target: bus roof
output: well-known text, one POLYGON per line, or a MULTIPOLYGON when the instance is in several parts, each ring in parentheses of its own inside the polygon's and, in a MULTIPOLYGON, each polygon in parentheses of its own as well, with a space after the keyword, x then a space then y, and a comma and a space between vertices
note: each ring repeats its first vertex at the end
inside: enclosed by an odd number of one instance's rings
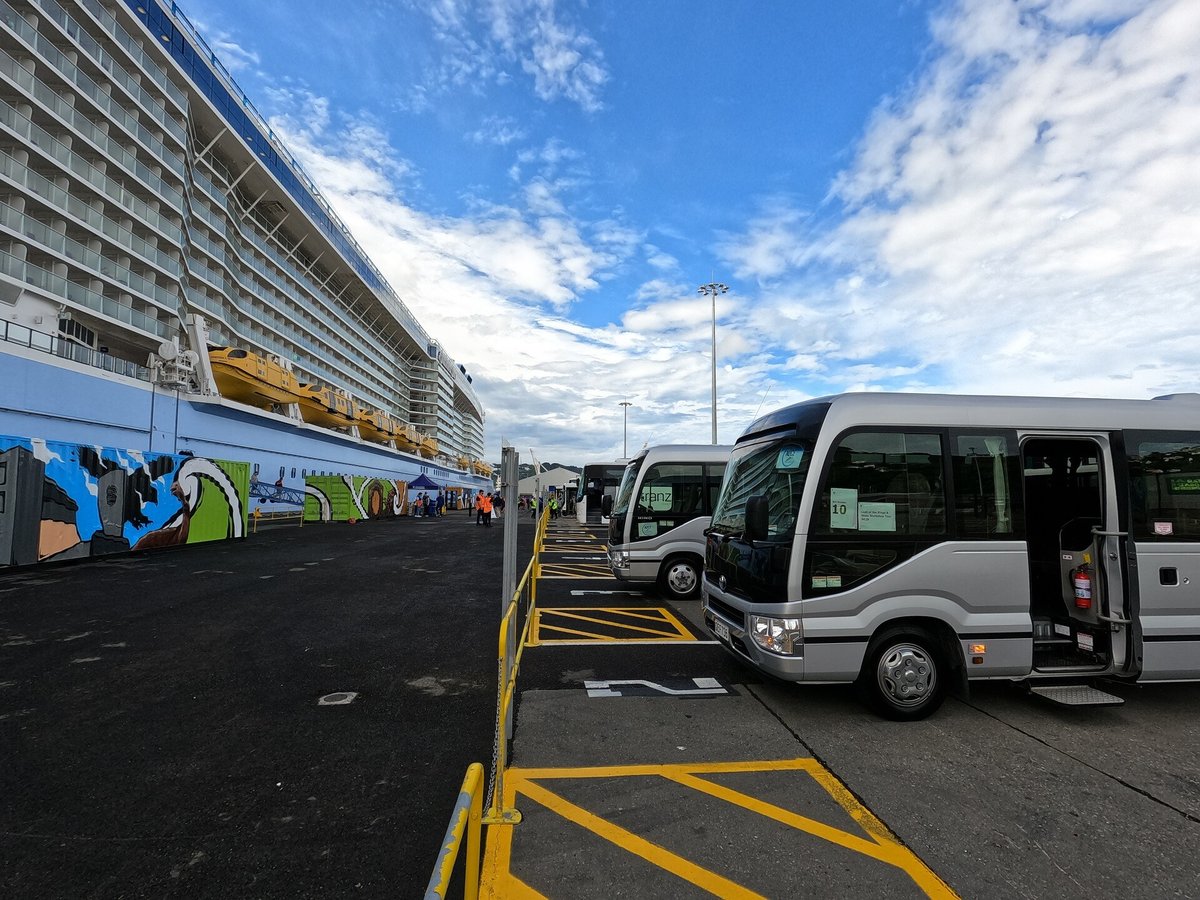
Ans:
POLYGON ((975 428, 1045 428, 1067 430, 1104 430, 1130 428, 1200 430, 1200 393, 1171 394, 1151 400, 859 392, 816 398, 774 411, 753 422, 738 440, 742 442, 807 422, 824 420, 838 430, 855 425, 950 427, 975 428))
POLYGON ((683 460, 689 460, 703 462, 714 462, 727 460, 732 450, 732 445, 692 444, 664 444, 644 448, 635 455, 631 461, 642 460, 650 456, 661 458, 665 456, 683 460))

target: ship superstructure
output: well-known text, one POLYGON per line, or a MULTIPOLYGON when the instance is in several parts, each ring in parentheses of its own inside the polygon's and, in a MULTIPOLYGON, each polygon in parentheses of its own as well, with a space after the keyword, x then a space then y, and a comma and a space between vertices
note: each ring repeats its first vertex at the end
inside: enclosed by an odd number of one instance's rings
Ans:
MULTIPOLYGON (((178 7, 149 0, 0 0, 0 321, 7 336, 17 328, 28 344, 128 377, 164 380, 201 395, 219 393, 208 350, 245 351, 291 374, 285 381, 347 398, 350 407, 387 416, 433 442, 440 462, 455 469, 483 455, 483 411, 465 368, 455 363, 417 321, 178 7)), ((270 415, 301 419, 301 405, 282 395, 270 415)))

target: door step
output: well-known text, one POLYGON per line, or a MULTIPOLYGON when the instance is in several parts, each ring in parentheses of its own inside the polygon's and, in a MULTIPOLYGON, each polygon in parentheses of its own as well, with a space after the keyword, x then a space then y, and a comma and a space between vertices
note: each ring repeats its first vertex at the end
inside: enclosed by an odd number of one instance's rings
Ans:
POLYGON ((1037 685, 1029 687, 1031 694, 1064 706, 1079 707, 1120 706, 1124 704, 1124 699, 1085 685, 1037 685))

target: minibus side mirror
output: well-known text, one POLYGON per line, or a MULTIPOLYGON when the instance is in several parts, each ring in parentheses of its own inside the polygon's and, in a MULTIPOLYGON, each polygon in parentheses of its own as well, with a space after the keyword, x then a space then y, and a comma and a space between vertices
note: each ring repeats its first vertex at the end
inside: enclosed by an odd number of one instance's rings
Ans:
POLYGON ((613 505, 613 497, 607 494, 602 496, 601 505, 601 511, 603 516, 607 518, 611 513, 613 505))
POLYGON ((745 525, 744 536, 747 541, 765 540, 768 536, 769 522, 768 518, 769 506, 767 495, 754 495, 747 499, 745 514, 745 525))

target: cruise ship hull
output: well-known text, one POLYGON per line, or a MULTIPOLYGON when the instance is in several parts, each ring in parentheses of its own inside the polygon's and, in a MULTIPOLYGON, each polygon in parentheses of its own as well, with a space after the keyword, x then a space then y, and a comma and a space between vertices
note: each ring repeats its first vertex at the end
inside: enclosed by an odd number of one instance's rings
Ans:
POLYGON ((246 461, 259 482, 271 484, 282 478, 283 486, 303 490, 306 476, 315 475, 357 475, 409 482, 421 474, 448 488, 490 489, 490 481, 419 456, 221 398, 185 393, 52 357, 37 351, 0 344, 0 384, 7 386, 0 399, 0 434, 54 441, 123 448, 136 452, 191 453, 198 457, 246 461))

